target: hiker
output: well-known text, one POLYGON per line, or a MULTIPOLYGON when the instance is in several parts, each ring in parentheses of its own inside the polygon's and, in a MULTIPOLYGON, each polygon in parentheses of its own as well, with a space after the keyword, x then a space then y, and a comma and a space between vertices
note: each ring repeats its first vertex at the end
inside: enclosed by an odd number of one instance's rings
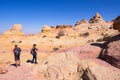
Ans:
POLYGON ((16 44, 14 50, 13 48, 15 62, 16 67, 19 66, 20 66, 20 58, 21 50, 16 44))
POLYGON ((37 53, 38 49, 35 47, 38 45, 34 44, 33 45, 33 46, 31 50, 31 53, 33 57, 32 62, 33 64, 34 62, 35 59, 35 64, 37 64, 37 53))

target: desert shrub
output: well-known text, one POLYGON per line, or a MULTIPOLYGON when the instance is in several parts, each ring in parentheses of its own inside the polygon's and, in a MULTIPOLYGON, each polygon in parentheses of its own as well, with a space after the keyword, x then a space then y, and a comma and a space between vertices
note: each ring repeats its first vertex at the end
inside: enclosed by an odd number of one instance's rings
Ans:
POLYGON ((22 43, 22 41, 17 42, 20 43, 22 43))
POLYGON ((90 40, 88 40, 87 43, 90 43, 95 41, 92 39, 90 40))
POLYGON ((10 42, 13 43, 15 43, 15 41, 10 42))
POLYGON ((56 36, 57 39, 60 39, 60 36, 56 36))
POLYGON ((108 34, 107 33, 105 34, 102 33, 103 39, 103 41, 108 41, 106 40, 110 39, 111 36, 108 34))
POLYGON ((97 42, 102 42, 103 40, 103 38, 100 38, 95 41, 97 42))
POLYGON ((85 33, 79 35, 83 37, 88 37, 90 35, 89 32, 85 32, 85 33))
POLYGON ((56 51, 60 49, 58 47, 54 47, 52 51, 54 51, 52 52, 56 51))
POLYGON ((43 36, 41 37, 43 38, 48 37, 45 35, 43 36))
POLYGON ((100 34, 104 37, 110 36, 108 35, 110 34, 105 33, 100 34))
POLYGON ((112 37, 110 36, 105 36, 103 39, 103 41, 106 41, 110 39, 112 37))
POLYGON ((19 42, 13 41, 10 43, 22 43, 22 41, 17 41, 19 42))
POLYGON ((56 37, 58 40, 61 36, 65 36, 65 35, 64 31, 59 31, 59 32, 56 37))
POLYGON ((105 37, 97 39, 96 41, 98 42, 107 41, 112 37, 108 36, 105 36, 105 37))
POLYGON ((113 29, 113 28, 112 24, 109 28, 109 29, 113 29))

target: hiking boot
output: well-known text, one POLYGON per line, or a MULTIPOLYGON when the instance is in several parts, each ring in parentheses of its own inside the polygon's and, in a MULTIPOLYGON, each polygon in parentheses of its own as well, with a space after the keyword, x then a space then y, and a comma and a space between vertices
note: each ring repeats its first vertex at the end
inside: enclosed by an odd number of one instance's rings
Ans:
POLYGON ((17 65, 20 66, 20 64, 17 65))
POLYGON ((32 63, 34 63, 33 59, 31 62, 32 63))
POLYGON ((18 66, 16 63, 15 65, 16 69, 18 66))
POLYGON ((38 62, 35 62, 35 64, 38 64, 38 62))

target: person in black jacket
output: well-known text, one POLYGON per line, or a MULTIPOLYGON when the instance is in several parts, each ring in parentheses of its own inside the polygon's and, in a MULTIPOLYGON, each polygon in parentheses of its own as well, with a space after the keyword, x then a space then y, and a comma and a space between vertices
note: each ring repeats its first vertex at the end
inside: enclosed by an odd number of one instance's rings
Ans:
POLYGON ((21 48, 19 48, 16 44, 14 50, 13 48, 14 56, 16 67, 19 66, 20 66, 20 60, 21 48))
POLYGON ((37 64, 37 53, 38 49, 35 47, 38 45, 34 44, 33 45, 33 46, 31 50, 31 53, 33 57, 32 62, 33 63, 37 64), (34 61, 35 61, 35 62, 34 63, 34 61))

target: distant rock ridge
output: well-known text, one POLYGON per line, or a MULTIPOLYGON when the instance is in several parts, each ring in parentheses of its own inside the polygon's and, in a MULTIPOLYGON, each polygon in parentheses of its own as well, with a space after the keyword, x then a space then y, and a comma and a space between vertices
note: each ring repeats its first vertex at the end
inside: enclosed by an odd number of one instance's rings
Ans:
POLYGON ((57 31, 61 30, 68 29, 73 29, 72 25, 57 25, 56 27, 52 26, 44 25, 41 31, 41 32, 45 33, 46 32, 53 32, 59 30, 57 31))
POLYGON ((17 24, 13 25, 11 29, 4 32, 3 35, 16 35, 17 36, 24 35, 24 33, 22 31, 22 25, 20 24, 17 24))
POLYGON ((68 33, 68 30, 72 31, 77 30, 82 31, 91 29, 94 30, 110 29, 112 29, 113 25, 113 22, 108 22, 103 19, 101 15, 97 12, 95 15, 96 16, 93 16, 90 20, 90 21, 85 20, 87 19, 82 19, 81 21, 77 21, 74 26, 70 25, 64 25, 50 26, 45 27, 44 25, 41 31, 42 32, 55 32, 55 33, 59 31, 60 30, 67 31, 68 33))
MULTIPOLYGON (((102 16, 98 13, 96 13, 95 16, 93 16, 90 20, 90 21, 85 20, 87 19, 82 19, 81 21, 77 21, 75 25, 74 26, 67 24, 69 25, 60 25, 52 26, 44 25, 43 28, 42 28, 40 33, 46 33, 46 31, 48 35, 48 32, 52 33, 52 35, 57 33, 61 30, 65 32, 67 32, 67 34, 70 32, 75 32, 76 30, 80 31, 91 30, 89 29, 93 30, 97 30, 106 29, 112 28, 113 24, 112 22, 107 22, 103 20, 102 16)), ((22 31, 22 25, 20 24, 17 24, 13 25, 11 29, 4 32, 3 34, 6 35, 19 35, 17 36, 21 35, 25 35, 24 34, 22 31)), ((116 21, 117 20, 113 21, 116 22, 116 21)))
POLYGON ((94 30, 100 31, 98 30, 106 29, 107 30, 112 28, 113 26, 113 22, 107 22, 103 20, 102 16, 98 13, 96 13, 95 16, 92 17, 88 23, 88 21, 84 19, 80 21, 77 21, 74 28, 75 30, 84 31, 88 29, 91 30, 89 29, 94 30))

